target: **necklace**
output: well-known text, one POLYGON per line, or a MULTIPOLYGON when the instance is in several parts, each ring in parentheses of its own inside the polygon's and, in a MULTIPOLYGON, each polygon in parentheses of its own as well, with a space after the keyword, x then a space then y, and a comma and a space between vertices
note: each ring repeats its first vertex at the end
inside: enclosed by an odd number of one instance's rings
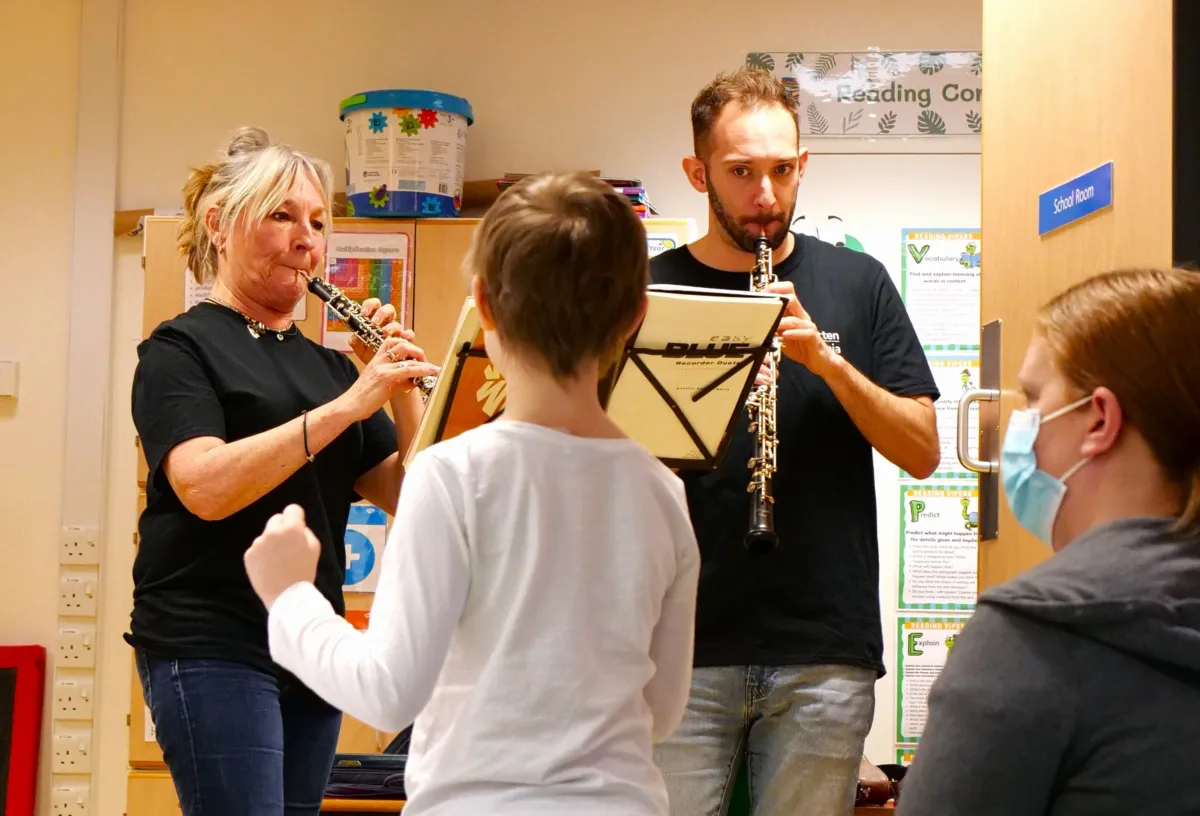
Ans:
POLYGON ((239 314, 246 322, 249 333, 257 339, 263 334, 274 331, 278 341, 283 341, 286 334, 290 334, 295 326, 294 321, 290 321, 288 326, 281 330, 272 330, 260 321, 251 317, 235 307, 209 295, 207 301, 227 308, 239 314))

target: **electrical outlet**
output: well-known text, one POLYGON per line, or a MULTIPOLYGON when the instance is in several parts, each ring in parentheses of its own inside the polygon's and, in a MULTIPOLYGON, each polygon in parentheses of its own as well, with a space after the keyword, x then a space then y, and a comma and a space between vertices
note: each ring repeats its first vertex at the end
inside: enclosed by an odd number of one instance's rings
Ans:
POLYGON ((57 642, 57 661, 59 665, 75 668, 93 668, 95 663, 95 656, 94 647, 96 636, 96 628, 94 624, 84 623, 60 624, 57 642))
POLYGON ((90 816, 90 786, 86 784, 66 784, 56 786, 51 790, 52 816, 90 816))
POLYGON ((94 572, 67 571, 60 574, 58 614, 64 616, 96 617, 97 610, 96 586, 98 575, 94 572))
POLYGON ((91 740, 92 734, 90 729, 78 728, 64 729, 53 732, 53 759, 52 772, 63 774, 89 774, 91 769, 91 740))
POLYGON ((100 534, 96 526, 66 526, 60 530, 60 549, 59 558, 60 564, 95 565, 100 565, 100 556, 98 539, 100 534))
POLYGON ((54 689, 53 712, 55 719, 70 720, 91 720, 93 716, 93 703, 94 681, 91 677, 81 677, 77 678, 61 678, 55 681, 54 689))

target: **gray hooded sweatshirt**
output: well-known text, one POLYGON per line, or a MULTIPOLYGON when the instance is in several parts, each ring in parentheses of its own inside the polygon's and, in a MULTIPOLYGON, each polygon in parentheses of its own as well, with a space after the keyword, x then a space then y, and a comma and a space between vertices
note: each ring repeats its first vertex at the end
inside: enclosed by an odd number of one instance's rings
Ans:
POLYGON ((929 717, 901 790, 896 816, 1112 816, 1200 814, 1200 537, 1171 534, 1169 518, 1141 517, 1120 520, 1089 531, 1048 560, 1015 579, 983 593, 968 624, 959 635, 929 698, 929 717))

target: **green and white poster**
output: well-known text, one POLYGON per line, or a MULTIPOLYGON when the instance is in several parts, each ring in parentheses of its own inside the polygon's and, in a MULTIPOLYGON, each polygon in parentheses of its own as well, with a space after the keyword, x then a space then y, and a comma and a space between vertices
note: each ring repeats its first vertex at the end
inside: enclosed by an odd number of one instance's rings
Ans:
POLYGON ((976 484, 965 483, 956 485, 902 484, 900 488, 901 507, 900 526, 898 608, 902 610, 940 610, 969 612, 974 609, 977 595, 978 489, 976 484))
MULTIPOLYGON (((935 403, 936 420, 941 452, 940 464, 928 480, 937 482, 946 480, 977 481, 978 477, 964 468, 959 460, 957 450, 958 408, 962 394, 980 386, 979 352, 971 350, 962 351, 926 351, 926 357, 939 392, 939 398, 935 403)), ((979 404, 975 403, 968 409, 968 453, 978 456, 979 404)), ((901 480, 913 481, 913 477, 900 467, 899 471, 901 480)))
POLYGON ((927 352, 978 350, 980 341, 980 300, 981 232, 977 229, 904 229, 902 233, 901 264, 901 295, 920 341, 927 352))
POLYGON ((898 621, 897 668, 896 742, 900 745, 919 742, 927 719, 927 706, 929 691, 944 666, 958 636, 965 625, 966 618, 944 617, 899 617, 898 621))

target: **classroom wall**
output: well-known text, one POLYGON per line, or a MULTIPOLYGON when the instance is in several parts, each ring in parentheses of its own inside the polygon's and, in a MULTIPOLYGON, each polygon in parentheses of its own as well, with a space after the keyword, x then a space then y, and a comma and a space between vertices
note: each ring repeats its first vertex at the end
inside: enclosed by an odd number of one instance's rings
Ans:
MULTIPOLYGON (((5 126, 0 127, 0 296, 5 316, 0 322, 0 359, 20 362, 18 399, 0 398, 0 588, 0 643, 54 643, 57 617, 57 545, 61 503, 68 339, 65 324, 73 229, 71 215, 75 170, 80 0, 4 3, 0 39, 0 103, 5 126)), ((48 761, 41 762, 42 791, 49 787, 48 761)), ((49 742, 49 720, 44 721, 43 744, 49 742)), ((41 812, 49 813, 49 801, 42 803, 41 812)))
MULTIPOLYGON (((208 160, 236 126, 254 124, 342 166, 342 143, 336 103, 356 91, 390 87, 430 88, 466 96, 478 117, 469 134, 467 178, 489 178, 508 171, 587 168, 642 177, 663 215, 693 217, 705 228, 705 200, 686 184, 679 161, 690 148, 688 107, 695 92, 718 71, 738 67, 749 50, 974 49, 981 44, 980 4, 949 0, 862 0, 837 4, 765 1, 749 14, 722 1, 564 3, 547 0, 444 0, 438 4, 368 0, 339 4, 299 0, 284 5, 237 0, 126 0, 118 200, 120 208, 175 206, 189 165, 208 160)), ((60 482, 66 338, 46 328, 65 299, 71 231, 62 207, 28 212, 24 202, 53 189, 53 201, 66 201, 72 182, 78 0, 20 4, 4 55, 39 71, 5 71, 6 110, 23 110, 28 127, 0 131, 0 160, 18 187, 0 189, 6 236, 0 247, 7 298, 14 290, 43 308, 17 311, 0 326, 0 358, 13 348, 22 360, 22 397, 15 410, 0 401, 0 447, 6 467, 0 469, 0 547, 18 552, 27 569, 0 577, 0 597, 28 599, 17 616, 11 603, 0 608, 0 634, 6 639, 52 641, 55 615, 53 590, 60 482)), ((972 226, 978 222, 978 156, 819 155, 813 156, 801 193, 801 212, 842 214, 852 234, 859 222, 943 221, 972 226), (960 180, 950 193, 930 187, 930 174, 960 180)), ((133 426, 129 418, 128 389, 141 329, 140 240, 126 237, 117 241, 108 440, 109 482, 104 588, 117 608, 127 598, 135 515, 133 426)), ((894 677, 879 686, 878 722, 867 750, 878 762, 888 761, 894 677)), ((103 673, 100 704, 109 721, 123 716, 129 693, 127 670, 103 673)), ((95 749, 105 776, 124 766, 125 735, 107 727, 95 749)), ((894 533, 882 527, 884 608, 894 605, 894 533)), ((108 783, 92 812, 115 816, 123 810, 123 786, 108 783)), ((898 257, 882 259, 896 272, 898 257)))

